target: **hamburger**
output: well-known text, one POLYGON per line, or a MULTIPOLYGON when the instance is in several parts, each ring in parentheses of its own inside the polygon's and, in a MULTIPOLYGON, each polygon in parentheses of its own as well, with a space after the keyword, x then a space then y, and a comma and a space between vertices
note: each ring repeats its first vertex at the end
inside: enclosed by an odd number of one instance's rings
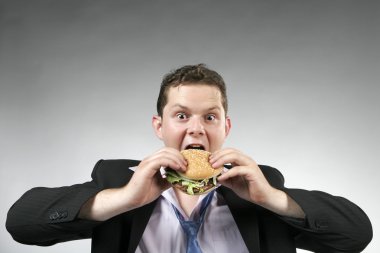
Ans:
POLYGON ((187 161, 187 169, 185 173, 180 172, 167 168, 165 174, 167 179, 173 186, 190 195, 199 195, 204 194, 217 187, 217 177, 223 171, 223 167, 218 168, 214 169, 209 162, 210 152, 198 149, 187 149, 181 151, 181 153, 187 161))

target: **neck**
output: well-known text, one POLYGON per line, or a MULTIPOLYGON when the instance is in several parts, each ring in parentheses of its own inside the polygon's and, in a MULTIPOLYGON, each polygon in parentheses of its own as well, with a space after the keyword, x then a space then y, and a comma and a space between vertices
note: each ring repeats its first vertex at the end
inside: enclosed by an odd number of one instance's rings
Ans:
POLYGON ((196 205, 198 201, 199 197, 198 195, 189 195, 175 188, 174 189, 175 193, 180 206, 187 216, 190 217, 190 216, 196 205))

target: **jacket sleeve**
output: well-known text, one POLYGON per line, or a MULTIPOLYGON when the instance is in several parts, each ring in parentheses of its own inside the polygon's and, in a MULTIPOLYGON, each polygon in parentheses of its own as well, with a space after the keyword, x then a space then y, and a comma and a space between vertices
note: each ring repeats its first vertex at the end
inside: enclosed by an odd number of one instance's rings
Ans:
POLYGON ((285 192, 299 204, 306 214, 306 218, 303 224, 288 220, 295 228, 299 230, 299 234, 296 238, 296 243, 298 247, 316 252, 362 252, 372 239, 373 234, 371 224, 369 219, 362 209, 350 201, 342 197, 334 196, 324 192, 318 191, 310 191, 298 189, 286 189, 285 192))
POLYGON ((295 234, 295 239, 297 247, 316 252, 330 253, 347 252, 361 252, 369 243, 373 237, 372 227, 369 219, 362 209, 350 201, 342 197, 334 196, 324 192, 318 191, 311 191, 299 189, 290 189, 284 187, 284 180, 282 174, 277 170, 270 167, 265 167, 261 170, 270 170, 264 173, 267 178, 274 178, 271 184, 285 192, 300 205, 306 215, 305 219, 295 219, 287 217, 279 217, 294 228, 295 234))
MULTIPOLYGON (((10 209, 7 216, 6 227, 9 232, 16 241, 25 244, 46 246, 61 242, 72 240, 82 239, 91 237, 92 229, 101 222, 78 219, 77 216, 83 204, 89 199, 105 188, 104 183, 99 178, 99 170, 103 171, 107 168, 113 170, 107 161, 101 160, 95 165, 92 175, 92 181, 81 184, 55 188, 38 187, 30 190, 23 194, 20 199, 15 202, 10 209)), ((124 162, 123 170, 127 169, 124 162)))

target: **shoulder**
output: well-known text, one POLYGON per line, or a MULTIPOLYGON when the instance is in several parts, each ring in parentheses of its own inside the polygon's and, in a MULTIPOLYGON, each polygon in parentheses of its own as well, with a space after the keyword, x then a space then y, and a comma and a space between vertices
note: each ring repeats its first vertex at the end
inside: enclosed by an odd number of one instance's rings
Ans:
POLYGON ((284 181, 285 181, 284 177, 281 172, 277 169, 273 167, 266 165, 259 165, 259 167, 268 181, 273 187, 278 188, 283 188, 284 186, 284 181))
POLYGON ((91 175, 92 179, 98 183, 99 185, 103 185, 103 187, 120 187, 126 184, 132 176, 134 172, 129 168, 135 167, 139 165, 140 161, 136 160, 126 159, 116 159, 112 160, 99 160, 96 164, 93 170, 91 175))

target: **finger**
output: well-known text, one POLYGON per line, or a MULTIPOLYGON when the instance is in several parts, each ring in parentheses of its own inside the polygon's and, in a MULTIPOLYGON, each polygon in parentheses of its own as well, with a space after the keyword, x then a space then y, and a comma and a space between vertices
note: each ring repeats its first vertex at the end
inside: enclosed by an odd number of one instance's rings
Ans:
POLYGON ((178 162, 178 160, 169 156, 162 156, 156 155, 158 156, 151 157, 140 164, 136 173, 142 173, 146 176, 148 177, 152 177, 157 173, 158 173, 161 167, 168 168, 181 171, 184 170, 178 162))
MULTIPOLYGON (((216 151, 210 155, 209 160, 210 163, 213 164, 217 162, 223 157, 234 152, 234 150, 227 148, 229 149, 224 149, 216 151)), ((218 165, 220 164, 218 163, 217 163, 218 165)))
POLYGON ((150 165, 152 170, 158 170, 162 167, 169 167, 175 170, 185 171, 187 167, 187 163, 183 156, 177 151, 178 152, 174 152, 177 150, 162 149, 164 150, 160 150, 151 156, 143 160, 143 162, 150 165))
POLYGON ((231 182, 238 180, 243 180, 247 183, 251 185, 255 185, 256 189, 263 189, 268 188, 269 184, 265 177, 258 166, 251 167, 245 166, 239 166, 235 167, 218 177, 218 182, 219 180, 221 184, 231 182))
POLYGON ((186 169, 187 167, 187 162, 184 156, 177 150, 173 148, 168 148, 168 147, 159 151, 158 154, 161 155, 170 157, 174 160, 180 165, 182 169, 186 169))
POLYGON ((179 163, 181 164, 181 168, 182 166, 185 170, 187 167, 187 161, 183 155, 181 154, 179 150, 172 148, 167 148, 167 152, 168 152, 173 155, 177 159, 179 159, 179 163))
POLYGON ((252 171, 253 170, 245 166, 237 166, 227 171, 220 176, 218 177, 218 181, 222 181, 220 182, 226 181, 233 178, 242 177, 248 177, 252 171))
POLYGON ((210 162, 214 168, 216 168, 222 166, 229 163, 235 166, 247 166, 252 164, 256 164, 252 159, 239 151, 234 149, 225 149, 227 150, 222 150, 217 152, 211 156, 210 162))

